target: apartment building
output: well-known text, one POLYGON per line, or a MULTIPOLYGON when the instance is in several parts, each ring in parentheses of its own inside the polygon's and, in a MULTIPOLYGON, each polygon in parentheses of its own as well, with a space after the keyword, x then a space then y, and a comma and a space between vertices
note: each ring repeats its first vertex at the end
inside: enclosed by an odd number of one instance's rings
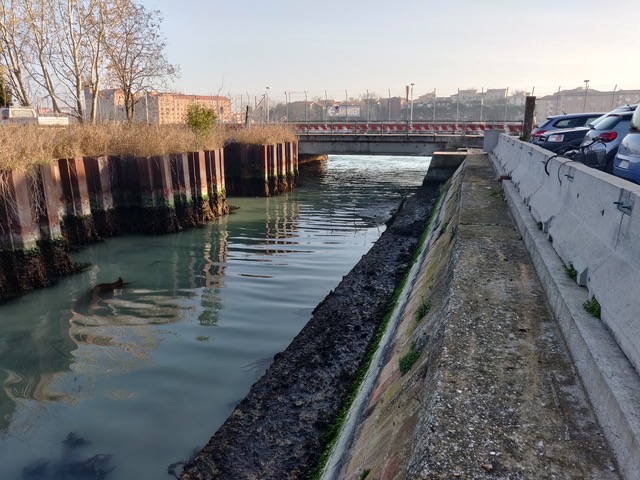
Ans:
MULTIPOLYGON (((186 122, 186 116, 189 106, 195 103, 212 109, 215 113, 219 123, 229 123, 232 117, 231 108, 231 100, 227 97, 220 96, 188 95, 177 93, 165 93, 152 91, 139 96, 134 107, 134 122, 157 125, 172 124, 182 124, 186 122)), ((126 122, 126 114, 123 91, 117 89, 107 89, 99 91, 96 117, 99 122, 126 122)), ((90 118, 92 105, 91 100, 91 90, 87 87, 84 92, 86 109, 86 119, 90 118)))
POLYGON ((536 99, 536 119, 539 121, 546 118, 551 115, 587 112, 607 112, 619 106, 627 104, 632 104, 640 102, 640 90, 629 90, 601 91, 593 89, 577 88, 570 90, 562 90, 553 94, 542 97, 536 99))

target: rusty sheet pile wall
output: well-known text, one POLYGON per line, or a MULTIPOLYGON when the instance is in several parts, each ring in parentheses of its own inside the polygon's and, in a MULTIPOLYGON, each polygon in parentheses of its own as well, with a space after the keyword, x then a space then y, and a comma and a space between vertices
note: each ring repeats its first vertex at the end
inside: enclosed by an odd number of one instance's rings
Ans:
POLYGON ((58 278, 75 272, 79 267, 73 265, 67 253, 69 249, 98 242, 105 238, 124 233, 166 234, 197 226, 228 213, 226 197, 229 184, 236 195, 267 196, 287 191, 295 186, 298 172, 297 143, 274 145, 231 145, 224 149, 147 157, 84 157, 59 160, 26 173, 18 171, 0 172, 0 303, 32 289, 49 285, 58 278))

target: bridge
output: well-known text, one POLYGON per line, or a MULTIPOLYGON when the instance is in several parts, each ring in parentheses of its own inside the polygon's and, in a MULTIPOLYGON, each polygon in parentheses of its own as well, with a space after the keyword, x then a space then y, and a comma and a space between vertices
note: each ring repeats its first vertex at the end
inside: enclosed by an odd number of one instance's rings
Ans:
POLYGON ((474 147, 481 146, 485 130, 500 130, 511 135, 521 135, 523 130, 523 122, 477 122, 455 121, 423 122, 379 122, 346 121, 342 122, 300 122, 291 124, 299 137, 299 153, 303 155, 344 154, 400 155, 431 156, 435 151, 443 150, 447 147, 474 147))

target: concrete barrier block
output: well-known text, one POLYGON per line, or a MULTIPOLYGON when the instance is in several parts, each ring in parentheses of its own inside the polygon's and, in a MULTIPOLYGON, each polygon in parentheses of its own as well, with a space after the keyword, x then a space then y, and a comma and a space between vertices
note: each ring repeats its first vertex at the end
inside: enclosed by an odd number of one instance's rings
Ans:
POLYGON ((618 344, 634 367, 640 373, 640 298, 637 294, 636 286, 640 284, 640 269, 635 264, 631 264, 628 259, 618 254, 614 254, 606 258, 600 266, 589 274, 589 290, 601 305, 601 319, 611 331, 618 344))
POLYGON ((563 182, 567 192, 563 199, 562 206, 549 226, 549 234, 553 241, 554 248, 567 265, 572 264, 578 273, 578 284, 587 286, 589 273, 597 269, 614 252, 622 215, 614 203, 620 198, 621 186, 606 181, 603 174, 581 164, 573 163, 571 177, 564 177, 569 181, 563 182))
POLYGON ((494 149, 494 153, 497 157, 501 166, 507 175, 510 175, 513 170, 517 167, 520 162, 521 158, 520 156, 515 154, 515 147, 516 145, 515 140, 508 136, 503 134, 504 135, 500 135, 498 146, 494 149))
POLYGON ((484 131, 483 146, 483 151, 488 152, 493 152, 494 148, 498 145, 500 134, 504 134, 505 131, 496 129, 496 130, 489 129, 484 131))
POLYGON ((520 161, 518 165, 511 174, 512 181, 518 189, 523 200, 528 206, 531 196, 540 189, 547 178, 544 167, 548 157, 544 152, 538 149, 533 149, 531 145, 524 142, 520 142, 517 146, 517 153, 520 157, 520 161))
POLYGON ((563 206, 567 193, 566 182, 568 182, 566 175, 570 173, 571 168, 563 160, 558 158, 551 159, 548 154, 543 157, 548 160, 541 164, 544 175, 544 180, 540 189, 534 192, 529 199, 529 204, 530 210, 535 220, 541 224, 543 231, 548 232, 550 223, 554 217, 563 206))

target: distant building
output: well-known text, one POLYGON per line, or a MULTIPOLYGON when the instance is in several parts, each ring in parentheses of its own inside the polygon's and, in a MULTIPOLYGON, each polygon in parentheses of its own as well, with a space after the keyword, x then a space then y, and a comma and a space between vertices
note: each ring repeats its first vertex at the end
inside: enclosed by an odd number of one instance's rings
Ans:
POLYGON ((577 88, 572 90, 562 90, 553 94, 542 97, 536 99, 536 118, 538 122, 552 115, 587 112, 607 112, 619 106, 627 104, 632 104, 640 102, 640 90, 623 90, 609 91, 605 92, 592 89, 577 88))
POLYGON ((495 89, 487 89, 484 95, 484 103, 500 103, 504 104, 504 101, 508 94, 508 88, 497 88, 495 89))
MULTIPOLYGON (((188 95, 176 93, 170 93, 148 92, 137 99, 134 109, 134 122, 157 125, 170 124, 184 124, 189 106, 195 103, 212 109, 215 113, 218 122, 228 123, 232 120, 231 107, 231 102, 229 98, 221 96, 188 95)), ((96 117, 99 122, 126 122, 126 114, 123 91, 117 89, 108 89, 99 91, 96 117)), ((92 108, 91 95, 91 90, 87 87, 84 92, 86 109, 86 120, 90 118, 92 108)))

